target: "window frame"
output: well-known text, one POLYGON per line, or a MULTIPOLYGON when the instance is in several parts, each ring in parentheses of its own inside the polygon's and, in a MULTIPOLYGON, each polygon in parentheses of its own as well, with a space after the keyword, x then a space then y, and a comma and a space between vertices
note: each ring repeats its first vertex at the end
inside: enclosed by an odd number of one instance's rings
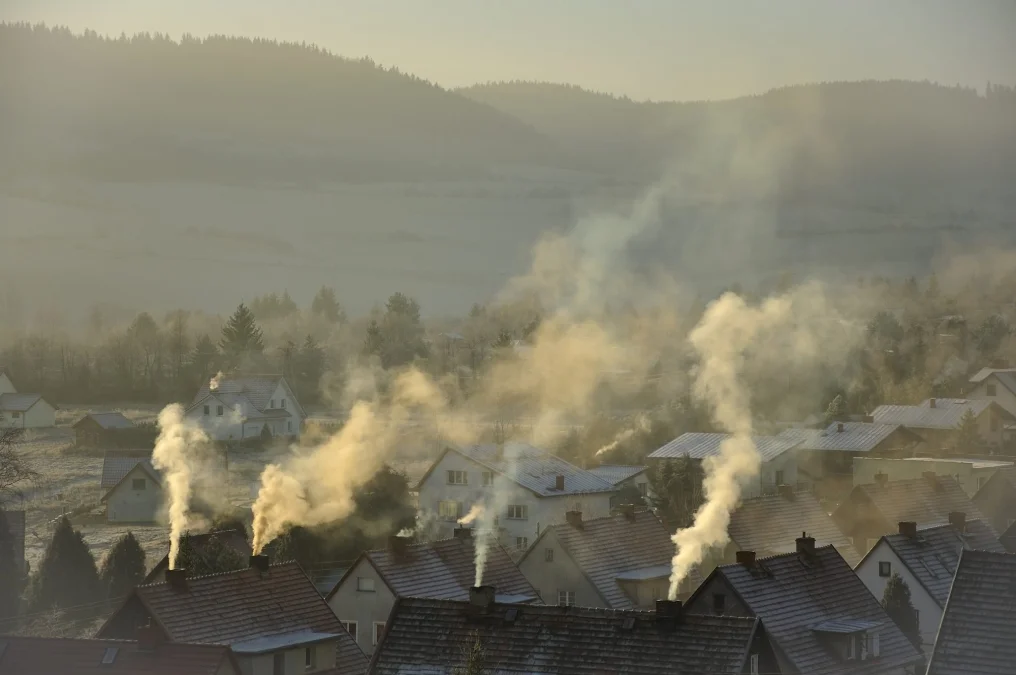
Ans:
POLYGON ((274 409, 275 407, 275 401, 274 399, 270 399, 270 409, 274 409))
POLYGON ((749 663, 749 667, 750 675, 759 675, 759 654, 755 653, 750 655, 749 663))
POLYGON ((774 482, 777 487, 784 484, 785 473, 783 469, 779 469, 774 472, 774 482))
POLYGON ((529 545, 527 536, 515 536, 515 547, 517 551, 523 551, 527 550, 529 545), (520 541, 522 545, 520 547, 520 541))
POLYGON ((891 561, 878 561, 878 573, 880 578, 890 578, 892 575, 892 568, 891 561))
POLYGON ((224 416, 224 406, 222 405, 217 405, 216 408, 216 417, 220 417, 224 416))
POLYGON ((438 505, 438 518, 446 522, 456 522, 462 515, 462 503, 454 500, 439 500, 438 505), (444 507, 449 504, 454 505, 454 514, 448 514, 443 511, 445 511, 444 507))
POLYGON ((713 613, 717 615, 723 615, 726 610, 726 593, 712 593, 712 603, 713 613))
POLYGON ((375 621, 373 624, 373 633, 372 637, 373 641, 373 646, 377 646, 380 642, 384 632, 386 622, 382 622, 375 621))
POLYGON ((317 665, 316 662, 316 647, 313 645, 305 647, 304 671, 311 671, 316 670, 317 665))
POLYGON ((357 586, 356 588, 357 592, 372 593, 376 593, 376 582, 373 578, 358 576, 357 579, 357 586), (363 587, 366 585, 361 582, 369 582, 369 588, 363 587))
POLYGON ((340 622, 349 635, 357 642, 358 624, 357 620, 341 620, 340 618, 340 622), (350 631, 350 625, 353 628, 350 631))
POLYGON ((275 652, 273 655, 273 666, 272 671, 273 675, 285 675, 286 668, 285 667, 285 652, 275 652))
POLYGON ((283 398, 281 400, 280 398, 281 409, 285 410, 286 408, 286 400, 287 399, 283 398))
POLYGON ((462 486, 468 485, 468 472, 464 470, 447 469, 446 472, 446 477, 447 485, 462 486), (454 480, 461 477, 461 481, 454 480))
POLYGON ((557 597, 558 599, 557 606, 575 606, 576 596, 576 592, 571 590, 558 590, 557 597), (564 603, 562 603, 562 594, 564 597, 564 603))
POLYGON ((506 507, 505 514, 506 519, 513 520, 528 520, 528 505, 522 504, 511 504, 506 507), (516 513, 520 514, 522 515, 512 515, 516 513))
POLYGON ((492 487, 494 482, 494 471, 481 471, 481 487, 492 487))
POLYGON ((554 549, 551 547, 545 549, 544 562, 554 562, 554 549))

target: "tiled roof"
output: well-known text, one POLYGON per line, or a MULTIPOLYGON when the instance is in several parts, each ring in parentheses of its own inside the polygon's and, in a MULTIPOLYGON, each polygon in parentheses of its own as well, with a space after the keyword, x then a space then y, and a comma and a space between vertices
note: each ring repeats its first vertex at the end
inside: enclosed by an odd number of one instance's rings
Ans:
MULTIPOLYGON (((181 544, 191 547, 200 551, 214 538, 222 542, 225 546, 234 550, 245 558, 250 552, 250 545, 247 539, 246 533, 235 530, 223 530, 219 531, 197 534, 184 534, 186 542, 181 544)), ((163 580, 164 573, 168 566, 168 551, 152 569, 145 578, 144 583, 152 583, 163 580)))
POLYGON ((1007 528, 999 537, 999 541, 1007 551, 1016 553, 1016 522, 1015 522, 1007 528))
POLYGON ((941 608, 945 605, 961 551, 965 549, 970 549, 1005 552, 994 532, 985 524, 978 520, 968 520, 962 533, 951 524, 919 529, 917 539, 900 534, 887 535, 883 538, 941 608))
MULTIPOLYGON (((686 456, 696 459, 719 455, 720 446, 723 441, 730 438, 730 434, 693 432, 683 434, 650 454, 649 457, 654 459, 669 458, 676 458, 686 456)), ((798 445, 800 440, 783 438, 774 436, 751 436, 753 441, 763 461, 770 461, 776 458, 786 451, 798 445)))
POLYGON ((995 368, 985 367, 978 371, 975 375, 970 378, 969 382, 976 384, 981 382, 993 374, 999 377, 1000 381, 1005 376, 1009 376, 1010 381, 1016 383, 1016 380, 1012 380, 1012 377, 1016 376, 1016 368, 995 368))
POLYGON ((755 551, 759 556, 796 552, 796 541, 803 531, 815 539, 818 545, 833 544, 852 568, 861 559, 849 540, 840 530, 811 493, 798 492, 786 495, 780 494, 764 496, 746 500, 731 514, 728 533, 739 549, 755 551))
POLYGON ((106 412, 102 413, 89 413, 72 426, 76 427, 87 419, 90 419, 97 423, 100 427, 107 430, 130 429, 135 427, 134 423, 119 412, 106 412))
POLYGON ((812 451, 831 451, 870 452, 900 428, 900 424, 890 424, 855 422, 841 422, 832 424, 824 430, 793 428, 782 431, 777 437, 801 441, 796 449, 812 451))
POLYGON ((1013 672, 1016 657, 1016 555, 1010 554, 966 550, 962 553, 940 625, 934 649, 929 662, 927 675, 1007 675, 1013 672))
MULTIPOLYGON (((269 403, 271 398, 278 386, 285 379, 279 376, 248 376, 246 377, 230 377, 222 378, 214 391, 210 390, 209 383, 205 383, 198 391, 191 405, 197 404, 210 393, 220 397, 226 397, 233 395, 245 398, 258 410, 262 412, 269 408, 269 403)), ((289 397, 299 406, 293 395, 289 397)))
MULTIPOLYGON (((388 585, 396 595, 444 599, 467 600, 475 579, 475 542, 471 537, 464 539, 455 538, 408 545, 402 559, 387 549, 372 550, 365 553, 388 585)), ((524 576, 501 545, 491 540, 484 575, 484 584, 496 586, 498 594, 524 597, 531 601, 539 600, 538 593, 524 576)))
POLYGON ((126 675, 222 675, 226 673, 240 674, 240 670, 231 656, 229 648, 221 645, 205 645, 170 643, 160 644, 153 652, 139 649, 137 642, 116 640, 0 636, 0 675, 81 675, 107 673, 120 673, 126 675))
POLYGON ((571 675, 599 675, 607 672, 628 675, 657 675, 668 673, 707 674, 742 673, 757 626, 753 618, 684 614, 679 622, 664 626, 656 621, 654 612, 559 606, 514 606, 495 603, 488 614, 477 614, 467 602, 400 597, 392 610, 384 639, 374 652, 368 672, 377 675, 451 675, 462 671, 465 653, 478 639, 483 648, 487 672, 502 674, 543 673, 567 673, 571 675))
MULTIPOLYGON (((949 512, 963 512, 968 520, 979 520, 989 522, 973 503, 955 478, 947 476, 923 477, 918 478, 867 484, 855 486, 854 491, 870 500, 886 523, 894 529, 900 521, 912 521, 923 527, 949 524, 949 512)), ((842 502, 833 517, 840 522, 840 513, 848 520, 847 513, 857 507, 851 498, 842 502)))
POLYGON ((457 452, 489 469, 498 473, 540 496, 547 497, 593 493, 614 492, 618 489, 613 484, 546 451, 523 443, 506 443, 502 449, 493 444, 448 449, 457 452), (555 482, 558 475, 565 476, 564 490, 555 490, 555 482))
MULTIPOLYGON (((771 640, 793 665, 797 672, 818 675, 861 673, 868 675, 890 672, 920 659, 920 655, 833 546, 816 547, 813 555, 793 553, 759 559, 751 566, 736 564, 723 565, 712 572, 723 576, 752 613, 760 618, 771 640), (880 656, 877 662, 844 661, 830 651, 817 631, 829 626, 829 622, 862 622, 879 626, 880 656)), ((694 595, 689 603, 697 603, 694 595)))
POLYGON ((39 394, 23 393, 5 393, 0 395, 0 410, 12 412, 25 412, 43 397, 39 394))
POLYGON ((145 468, 158 478, 160 474, 153 466, 151 460, 151 453, 147 451, 107 451, 104 456, 100 489, 107 490, 115 486, 136 466, 140 463, 145 464, 145 468))
POLYGON ((956 429, 968 408, 977 417, 995 403, 987 400, 957 399, 937 399, 934 409, 930 405, 931 398, 918 405, 883 405, 876 408, 872 413, 875 422, 902 425, 917 429, 956 429))
POLYGON ((21 510, 17 511, 0 509, 0 518, 6 521, 7 528, 13 541, 14 555, 14 559, 22 565, 24 562, 25 535, 26 529, 25 511, 21 510))
POLYGON ((648 467, 644 466, 614 465, 603 465, 587 470, 594 475, 614 485, 617 485, 622 482, 645 471, 648 467))
MULTIPOLYGON (((179 590, 164 582, 137 586, 134 591, 154 620, 174 641, 199 643, 230 644, 258 637, 307 630, 339 634, 339 666, 362 667, 365 656, 296 562, 271 565, 267 574, 249 568, 225 573, 188 578, 186 590, 179 590)), ((116 618, 115 612, 107 626, 116 618)))
MULTIPOLYGON (((617 515, 583 521, 581 529, 566 523, 547 527, 538 541, 553 534, 581 571, 589 580, 610 607, 617 609, 632 608, 635 604, 618 582, 618 577, 624 573, 656 567, 667 567, 665 575, 669 577, 669 567, 675 551, 669 532, 651 510, 636 511, 633 521, 622 515, 617 515)), ((534 544, 525 555, 543 555, 542 548, 534 544)))

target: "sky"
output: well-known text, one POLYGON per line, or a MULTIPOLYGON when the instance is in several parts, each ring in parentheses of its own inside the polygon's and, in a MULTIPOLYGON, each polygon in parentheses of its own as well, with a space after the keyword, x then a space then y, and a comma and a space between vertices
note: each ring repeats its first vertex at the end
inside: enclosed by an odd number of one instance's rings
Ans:
POLYGON ((114 35, 144 31, 194 35, 227 34, 316 43, 346 57, 366 56, 449 87, 512 79, 563 82, 638 99, 671 100, 720 99, 761 92, 778 86, 820 81, 898 78, 974 86, 983 91, 986 81, 1016 85, 1016 0, 700 0, 335 0, 0 0, 0 20, 42 22, 114 35))

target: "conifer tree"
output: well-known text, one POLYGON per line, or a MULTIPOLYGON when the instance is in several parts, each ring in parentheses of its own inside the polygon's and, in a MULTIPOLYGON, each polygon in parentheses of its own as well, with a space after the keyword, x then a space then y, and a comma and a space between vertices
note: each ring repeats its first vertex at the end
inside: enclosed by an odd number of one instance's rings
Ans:
POLYGON ((225 354, 235 357, 253 353, 260 354, 264 348, 262 331, 257 324, 254 313, 241 302, 222 330, 222 337, 220 341, 220 347, 225 354))
POLYGON ((15 550, 14 540, 4 513, 0 510, 0 619, 8 619, 18 615, 21 594, 24 582, 23 573, 23 561, 17 560, 15 550))
POLYGON ((919 616, 911 601, 911 595, 909 587, 899 574, 894 572, 886 585, 881 603, 883 607, 904 634, 916 647, 921 648, 921 639, 919 625, 919 616))
POLYGON ((114 601, 128 594, 133 587, 143 582, 145 577, 145 553, 132 533, 129 531, 116 542, 104 558, 99 573, 100 585, 107 599, 114 601))
POLYGON ((66 610, 69 617, 89 616, 95 613, 95 604, 100 598, 98 574, 94 558, 80 532, 75 531, 67 517, 62 517, 58 522, 51 541, 46 550, 38 569, 32 578, 28 609, 29 614, 56 608, 66 610))

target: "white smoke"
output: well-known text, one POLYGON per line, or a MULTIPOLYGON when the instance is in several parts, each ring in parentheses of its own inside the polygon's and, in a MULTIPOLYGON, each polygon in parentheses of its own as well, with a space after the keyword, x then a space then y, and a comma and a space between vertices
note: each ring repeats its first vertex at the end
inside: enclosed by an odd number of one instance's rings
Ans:
POLYGON ((474 504, 464 516, 458 519, 457 523, 461 526, 466 526, 471 524, 483 515, 485 510, 483 504, 474 504))

